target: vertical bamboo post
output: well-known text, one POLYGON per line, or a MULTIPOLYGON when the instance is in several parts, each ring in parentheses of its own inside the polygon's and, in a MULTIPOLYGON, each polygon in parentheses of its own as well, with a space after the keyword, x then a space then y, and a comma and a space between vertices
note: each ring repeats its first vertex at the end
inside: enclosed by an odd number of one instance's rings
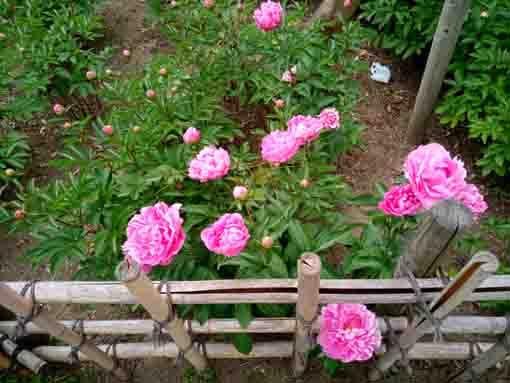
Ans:
POLYGON ((0 347, 4 350, 5 354, 12 358, 15 358, 18 363, 27 368, 36 374, 42 371, 47 365, 46 361, 43 360, 29 350, 23 349, 19 352, 17 351, 20 346, 15 343, 7 337, 2 335, 0 338, 0 347))
POLYGON ((438 98, 441 87, 448 68, 449 63, 453 55, 458 38, 462 30, 463 23, 469 8, 470 0, 445 0, 427 61, 425 72, 422 79, 408 128, 408 142, 412 145, 417 145, 423 142, 425 135, 426 125, 432 113, 438 98))
POLYGON ((438 267, 444 262, 447 257, 447 250, 454 238, 460 234, 473 224, 474 220, 473 216, 470 210, 458 202, 453 200, 446 200, 438 203, 428 212, 425 218, 417 229, 413 237, 406 246, 394 272, 394 278, 400 278, 406 275, 402 269, 403 262, 407 267, 416 277, 421 278, 431 276, 438 267))
MULTIPOLYGON (((163 322, 169 319, 170 309, 169 305, 153 285, 151 281, 141 270, 139 265, 135 263, 129 264, 125 261, 118 265, 116 272, 117 278, 125 285, 131 294, 135 297, 137 302, 144 306, 154 320, 159 322, 163 322)), ((191 337, 186 330, 183 321, 175 315, 173 319, 167 324, 165 328, 172 338, 179 349, 184 353, 184 357, 198 370, 201 371, 207 368, 207 359, 193 346, 191 337)))
POLYGON ((295 377, 303 374, 307 366, 308 358, 308 353, 313 346, 311 340, 312 326, 318 315, 321 262, 318 255, 311 253, 304 253, 298 261, 298 296, 296 308, 296 324, 293 355, 293 369, 295 377))
MULTIPOLYGON (((478 356, 472 361, 462 370, 458 373, 455 374, 448 379, 448 383, 457 383, 469 381, 469 380, 473 375, 479 376, 487 370, 499 362, 504 360, 510 353, 510 333, 508 327, 507 330, 500 341, 495 344, 488 350, 478 356)), ((507 327, 510 325, 508 322, 507 327)))
MULTIPOLYGON (((443 319, 460 304, 488 277, 497 270, 499 266, 499 262, 496 256, 488 252, 478 252, 470 261, 448 285, 444 288, 439 296, 429 305, 429 309, 432 316, 439 321, 443 319)), ((402 357, 402 350, 410 350, 416 342, 431 329, 435 325, 425 316, 419 316, 414 319, 412 325, 398 338, 398 344, 392 345, 386 354, 377 361, 376 366, 370 373, 369 378, 372 381, 379 380, 384 372, 388 370, 394 363, 402 357)))
MULTIPOLYGON (((78 334, 59 322, 48 313, 43 311, 33 318, 32 322, 40 328, 44 330, 54 337, 64 342, 73 346, 79 346, 82 341, 82 337, 78 334)), ((31 313, 32 303, 26 298, 21 297, 12 289, 4 283, 0 283, 0 305, 17 314, 25 317, 31 313)), ((87 342, 80 346, 80 352, 87 355, 90 359, 105 369, 111 372, 121 380, 128 380, 128 376, 122 369, 118 367, 113 359, 94 345, 87 342)))

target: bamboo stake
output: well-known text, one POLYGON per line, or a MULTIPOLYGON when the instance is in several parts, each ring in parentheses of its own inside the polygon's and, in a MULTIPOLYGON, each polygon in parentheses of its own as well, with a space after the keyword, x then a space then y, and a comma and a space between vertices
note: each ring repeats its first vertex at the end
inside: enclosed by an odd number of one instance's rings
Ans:
POLYGON ((448 247, 452 244, 454 239, 468 228, 474 223, 473 215, 470 210, 463 205, 453 200, 445 200, 437 204, 428 212, 426 217, 417 229, 415 235, 406 246, 395 271, 394 278, 401 278, 406 276, 402 269, 402 264, 405 263, 410 271, 417 277, 421 278, 433 275, 437 268, 442 265, 448 256, 447 251, 448 247))
POLYGON ((467 381, 474 376, 479 376, 487 370, 501 361, 504 361, 506 357, 510 354, 510 331, 507 331, 503 338, 486 351, 479 355, 462 370, 449 378, 448 383, 458 383, 467 381))
MULTIPOLYGON (((241 327, 237 319, 210 319, 202 324, 196 321, 191 321, 191 329, 193 333, 200 334, 247 333, 254 333, 277 334, 294 333, 296 328, 296 320, 292 318, 262 318, 252 320, 246 328, 241 327)), ((449 316, 441 323, 441 333, 446 334, 478 334, 492 336, 504 334, 506 327, 506 317, 463 316, 449 316)), ((153 320, 105 320, 103 321, 84 321, 84 333, 88 335, 147 335, 153 331, 153 320)), ((390 317, 389 320, 395 332, 402 332, 408 328, 408 321, 406 317, 390 317)), ((15 333, 16 321, 1 321, 0 326, 0 331, 11 335, 15 333)), ((47 332, 31 323, 26 326, 27 334, 46 334, 47 332)), ((382 334, 386 334, 388 330, 384 319, 378 318, 378 325, 382 334)), ((312 330, 315 334, 319 329, 319 321, 315 320, 312 330)), ((60 323, 68 327, 72 327, 73 321, 61 321, 60 323)), ((426 334, 434 334, 433 330, 429 329, 426 334)), ((186 321, 185 327, 188 328, 190 321, 186 321)))
POLYGON ((6 338, 1 342, 0 346, 9 357, 15 357, 16 361, 36 374, 43 370, 47 366, 46 362, 28 350, 24 349, 17 353, 16 349, 17 350, 19 346, 10 339, 6 338))
MULTIPOLYGON (((460 304, 464 301, 467 296, 487 278, 490 274, 495 272, 499 266, 499 262, 496 256, 488 252, 478 252, 470 261, 430 305, 429 309, 433 317, 440 321, 456 308, 460 304)), ((420 316, 415 319, 410 327, 399 337, 397 345, 393 345, 385 355, 377 361, 376 367, 370 372, 369 379, 373 381, 380 379, 383 373, 391 367, 397 360, 401 358, 401 350, 409 350, 429 329, 433 328, 433 323, 424 316, 420 316)))
MULTIPOLYGON (((118 279, 122 281, 129 291, 136 299, 150 314, 154 320, 162 323, 166 322, 165 327, 167 331, 171 336, 175 343, 183 353, 185 358, 198 370, 201 371, 207 368, 207 359, 193 346, 191 338, 184 326, 184 322, 174 314, 172 318, 169 305, 154 286, 152 282, 141 270, 139 265, 135 263, 128 264, 125 260, 118 267, 116 271, 118 279)), ((169 294, 168 299, 171 299, 169 294)))
MULTIPOLYGON (((48 313, 44 311, 31 320, 40 328, 43 329, 54 337, 73 346, 79 346, 82 340, 81 336, 75 332, 60 323, 48 313)), ((30 314, 32 307, 32 303, 27 299, 20 296, 5 284, 0 282, 0 305, 17 314, 17 315, 26 316, 30 314)), ((89 359, 97 363, 98 365, 111 372, 120 379, 127 380, 128 376, 122 369, 117 366, 114 360, 91 343, 85 342, 80 349, 83 354, 86 354, 89 359)))
MULTIPOLYGON (((297 303, 297 281, 293 279, 262 279, 260 280, 225 280, 172 282, 171 289, 172 299, 175 304, 209 304, 232 303, 297 303)), ((339 280, 321 280, 320 304, 332 303, 403 304, 416 302, 416 297, 408 280, 404 279, 339 279, 339 280)), ((126 287, 116 282, 86 282, 82 281, 64 282, 45 281, 37 283, 35 290, 40 304, 135 304, 136 300, 126 287)), ((466 301, 510 300, 510 275, 496 275, 488 278, 466 301)), ((436 298, 445 285, 439 278, 417 280, 426 300, 430 301, 436 298)), ((6 282, 5 284, 18 292, 22 289, 26 282, 6 282)), ((160 282, 153 282, 154 288, 158 286, 160 282)), ((162 295, 167 291, 163 287, 162 295)))
POLYGON ((462 26, 470 5, 470 0, 445 0, 437 28, 435 32, 430 52, 428 57, 424 75, 422 79, 408 128, 408 142, 412 145, 417 145, 423 142, 425 135, 426 124, 430 117, 437 101, 444 78, 447 72, 449 63, 453 55, 458 38, 462 30, 462 26))
MULTIPOLYGON (((212 359, 240 359, 263 358, 290 358, 293 354, 293 342, 276 341, 274 342, 263 342, 254 344, 252 350, 249 354, 240 354, 233 345, 221 343, 206 343, 208 354, 212 359)), ((471 358, 470 343, 465 342, 435 343, 416 343, 410 350, 408 356, 410 360, 467 360, 471 358)), ((176 358, 179 352, 177 346, 173 343, 166 343, 157 348, 150 342, 144 343, 121 343, 117 345, 117 358, 122 359, 137 359, 159 357, 176 358)), ((71 348, 64 346, 39 346, 32 351, 49 362, 68 362, 67 356, 71 348)), ((481 350, 487 350, 494 345, 493 343, 479 343, 481 350)), ((387 352, 384 344, 375 354, 383 355, 387 352)), ((87 356, 80 353, 79 358, 83 361, 89 360, 87 356)), ((99 344, 99 348, 106 351, 108 346, 99 344)))
POLYGON ((311 253, 304 253, 298 262, 298 299, 296 307, 296 329, 294 341, 293 371, 295 376, 301 376, 306 369, 308 360, 308 353, 313 346, 311 337, 313 322, 317 319, 319 304, 319 296, 320 280, 321 262, 318 255, 311 253))

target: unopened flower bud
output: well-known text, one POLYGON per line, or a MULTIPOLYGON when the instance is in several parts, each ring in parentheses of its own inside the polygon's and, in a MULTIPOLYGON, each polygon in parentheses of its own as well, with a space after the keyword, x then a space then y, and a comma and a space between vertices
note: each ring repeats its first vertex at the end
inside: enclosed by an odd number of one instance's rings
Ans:
POLYGON ((132 128, 132 132, 136 134, 137 134, 141 131, 141 127, 139 126, 135 126, 132 128))
POLYGON ((67 121, 63 124, 63 126, 66 130, 67 129, 71 128, 72 126, 71 122, 67 121))
POLYGON ((146 96, 149 98, 155 98, 156 96, 156 92, 152 89, 150 89, 146 91, 146 96))
POLYGON ((310 185, 310 181, 307 179, 303 179, 302 181, 301 179, 300 186, 303 188, 308 188, 310 185))
POLYGON ((235 199, 240 200, 245 200, 248 196, 249 192, 247 188, 244 186, 235 186, 233 190, 233 195, 235 199))
POLYGON ((266 249, 270 249, 273 245, 274 241, 273 240, 270 236, 264 236, 261 242, 262 247, 264 247, 266 249))
POLYGON ((110 125, 107 125, 103 126, 102 130, 105 135, 112 135, 113 133, 113 127, 110 125))
POLYGON ((17 220, 21 220, 25 218, 25 211, 21 209, 17 209, 15 212, 15 219, 17 220))
POLYGON ((15 175, 15 170, 11 168, 7 168, 4 173, 7 177, 11 177, 15 175))
POLYGON ((284 108, 285 106, 285 101, 281 99, 278 99, 274 101, 274 104, 275 108, 280 109, 284 108))
POLYGON ((132 54, 131 53, 128 49, 124 49, 122 52, 123 56, 128 57, 132 54))
POLYGON ((94 80, 97 76, 96 72, 92 70, 86 72, 86 78, 89 80, 94 80))
POLYGON ((167 69, 165 68, 160 68, 159 70, 159 74, 162 76, 166 76, 168 73, 167 69))
POLYGON ((58 115, 62 115, 64 113, 65 109, 62 105, 57 103, 58 104, 54 104, 53 109, 54 113, 58 115))

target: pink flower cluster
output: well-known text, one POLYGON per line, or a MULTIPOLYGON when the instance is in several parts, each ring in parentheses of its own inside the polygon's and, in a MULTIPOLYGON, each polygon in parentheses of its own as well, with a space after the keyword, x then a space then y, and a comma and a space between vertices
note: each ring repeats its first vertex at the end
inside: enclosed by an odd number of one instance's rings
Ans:
POLYGON ((262 31, 267 32, 271 31, 279 27, 281 23, 283 14, 283 9, 279 2, 269 0, 262 3, 259 8, 255 10, 253 15, 257 28, 262 31))
POLYGON ((230 168, 230 158, 228 152, 221 148, 217 148, 213 146, 209 146, 202 149, 194 159, 189 164, 188 174, 191 179, 198 180, 201 182, 218 179, 224 177, 228 172, 230 168))
POLYGON ((201 238, 207 248, 214 253, 230 257, 239 255, 245 247, 250 237, 248 230, 244 223, 243 217, 237 213, 232 214, 225 214, 219 219, 201 232, 201 238))
POLYGON ((339 126, 339 114, 337 110, 333 108, 327 108, 322 111, 319 116, 308 116, 298 115, 291 118, 287 123, 287 131, 275 131, 263 138, 261 145, 261 155, 264 160, 269 162, 274 165, 279 165, 292 159, 302 145, 309 143, 318 138, 321 132, 325 128, 334 129, 339 126))
POLYGON ((140 212, 130 219, 127 228, 127 238, 122 247, 124 253, 127 258, 140 264, 145 272, 149 272, 154 265, 168 265, 183 246, 186 236, 182 228, 183 220, 179 215, 180 204, 174 204, 169 206, 162 201, 153 206, 142 208, 140 212))
MULTIPOLYGON (((174 204, 170 206, 161 201, 153 206, 142 208, 139 214, 132 217, 128 224, 127 231, 127 238, 122 247, 123 253, 129 261, 138 263, 144 272, 150 272, 153 266, 170 264, 181 249, 187 236, 182 228, 183 220, 179 214, 180 204, 174 204)), ((237 256, 245 247, 250 237, 248 230, 241 215, 237 214, 225 214, 214 223, 201 232, 201 239, 210 251, 227 256, 237 256)))
POLYGON ((380 347, 382 339, 375 314, 368 310, 364 304, 327 304, 322 310, 320 320, 320 329, 318 340, 323 352, 329 357, 333 359, 348 363, 355 361, 365 361, 370 359, 376 350, 380 347))
POLYGON ((420 146, 409 154, 404 165, 404 172, 409 184, 402 186, 395 186, 385 193, 384 198, 379 204, 379 208, 388 214, 398 216, 415 214, 422 209, 428 209, 441 200, 452 198, 462 203, 471 210, 476 217, 480 216, 488 207, 478 189, 475 185, 466 183, 465 179, 467 174, 464 164, 458 158, 452 158, 449 152, 439 144, 433 143, 420 146))

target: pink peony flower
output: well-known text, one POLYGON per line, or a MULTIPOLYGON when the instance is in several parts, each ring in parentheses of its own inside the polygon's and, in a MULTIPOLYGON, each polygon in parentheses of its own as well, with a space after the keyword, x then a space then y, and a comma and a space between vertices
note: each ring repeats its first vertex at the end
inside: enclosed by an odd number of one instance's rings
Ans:
POLYGON ((304 145, 302 144, 308 143, 316 139, 319 135, 323 127, 322 121, 318 118, 310 116, 297 115, 293 117, 287 122, 288 132, 292 134, 296 139, 299 145, 304 145))
POLYGON ((296 79, 294 75, 291 71, 287 70, 282 74, 281 81, 287 82, 292 84, 293 83, 297 80, 296 79))
POLYGON ((179 211, 181 204, 174 204, 170 206, 163 202, 159 202, 153 206, 142 208, 139 214, 132 217, 128 224, 127 231, 127 239, 122 246, 123 252, 127 258, 140 264, 145 272, 149 272, 154 265, 168 265, 178 253, 181 249, 187 236, 182 227, 183 220, 180 216, 179 211))
POLYGON ((260 7, 254 11, 254 18, 257 28, 262 31, 266 32, 271 31, 279 27, 282 21, 283 11, 282 7, 279 2, 275 2, 268 0, 268 1, 261 3, 260 7))
POLYGON ((295 136, 287 131, 274 131, 263 138, 261 145, 261 153, 262 159, 271 163, 275 166, 290 160, 299 150, 299 144, 295 136))
POLYGON ((212 146, 203 148, 194 159, 190 163, 188 171, 189 176, 191 179, 200 180, 200 182, 206 182, 210 180, 218 179, 223 177, 228 173, 230 166, 230 158, 228 153, 226 150, 212 146))
POLYGON ((233 190, 233 195, 235 199, 240 200, 244 200, 247 198, 248 194, 249 193, 247 188, 244 186, 235 186, 233 190))
POLYGON ((319 116, 319 118, 325 128, 333 129, 337 129, 339 127, 339 123, 340 119, 338 111, 334 108, 327 108, 323 110, 322 110, 319 116))
POLYGON ((417 213, 422 207, 421 203, 414 194, 410 185, 403 186, 394 186, 389 191, 384 194, 384 198, 377 206, 387 214, 396 216, 413 215, 417 213))
POLYGON ((58 103, 53 105, 53 112, 57 115, 61 115, 65 112, 65 108, 60 104, 59 105, 58 103))
POLYGON ((245 247, 250 237, 250 235, 244 223, 243 217, 237 213, 232 214, 225 214, 219 219, 201 232, 201 238, 207 248, 211 251, 217 254, 221 254, 227 256, 237 256, 245 247))
POLYGON ((215 2, 214 0, 203 0, 203 6, 206 8, 212 8, 214 6, 215 2))
POLYGON ((420 146, 409 154, 405 162, 404 168, 406 177, 410 184, 415 195, 425 208, 430 208, 437 202, 444 199, 453 197, 465 188, 466 171, 462 162, 458 159, 452 159, 447 150, 438 143, 427 144, 420 146))
POLYGON ((376 350, 380 347, 382 339, 375 314, 368 310, 364 304, 329 304, 322 308, 320 323, 320 330, 318 338, 318 342, 321 346, 324 353, 329 357, 333 359, 348 363, 355 361, 365 361, 371 358, 376 350))
POLYGON ((193 127, 189 127, 185 132, 183 136, 183 142, 187 144, 191 144, 196 143, 200 141, 201 135, 199 130, 193 127))
POLYGON ((472 184, 466 184, 465 188, 459 193, 455 197, 455 199, 462 203, 471 210, 475 217, 477 218, 487 210, 488 206, 483 197, 476 186, 472 184))

